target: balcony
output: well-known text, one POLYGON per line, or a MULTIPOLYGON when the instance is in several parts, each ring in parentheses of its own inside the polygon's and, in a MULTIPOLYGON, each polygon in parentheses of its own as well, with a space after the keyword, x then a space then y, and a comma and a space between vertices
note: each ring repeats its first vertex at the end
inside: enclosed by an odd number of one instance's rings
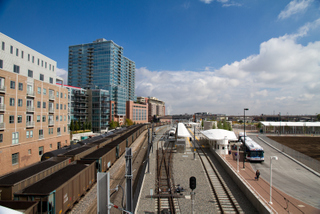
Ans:
POLYGON ((55 100, 55 98, 54 94, 49 94, 49 100, 55 100))
POLYGON ((53 114, 55 111, 54 107, 49 107, 49 113, 53 114))
POLYGON ((27 112, 34 112, 35 110, 34 106, 27 106, 27 110, 26 108, 27 112))
POLYGON ((27 121, 26 124, 26 128, 33 128, 35 123, 33 122, 35 121, 27 121))
POLYGON ((30 97, 35 97, 35 95, 34 91, 28 90, 27 91, 27 96, 30 97))
POLYGON ((6 86, 2 85, 0 85, 0 93, 5 93, 6 91, 6 86))
POLYGON ((54 126, 54 120, 49 120, 48 123, 49 126, 54 126))
POLYGON ((0 130, 4 130, 5 128, 5 123, 1 122, 0 125, 0 130))
POLYGON ((5 104, 1 103, 0 104, 0 111, 5 111, 5 104))

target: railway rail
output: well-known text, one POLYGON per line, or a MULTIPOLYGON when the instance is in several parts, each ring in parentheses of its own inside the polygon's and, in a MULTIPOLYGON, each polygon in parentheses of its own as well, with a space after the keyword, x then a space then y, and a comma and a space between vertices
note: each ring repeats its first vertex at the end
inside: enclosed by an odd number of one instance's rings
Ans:
POLYGON ((196 149, 202 164, 204 168, 209 182, 217 202, 217 213, 244 213, 240 206, 234 197, 222 178, 219 173, 202 147, 198 145, 197 149, 196 149))
POLYGON ((176 198, 178 194, 175 194, 175 189, 172 172, 172 158, 174 151, 174 146, 172 142, 168 142, 166 147, 162 140, 157 145, 157 174, 156 187, 157 194, 156 207, 156 211, 158 214, 163 213, 167 213, 176 214, 180 213, 179 205, 176 198))

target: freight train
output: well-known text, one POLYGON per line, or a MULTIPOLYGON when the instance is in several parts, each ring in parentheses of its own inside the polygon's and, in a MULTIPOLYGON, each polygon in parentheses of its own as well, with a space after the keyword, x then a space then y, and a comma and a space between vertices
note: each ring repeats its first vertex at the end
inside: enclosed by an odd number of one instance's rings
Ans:
MULTIPOLYGON (((26 213, 65 213, 72 208, 75 202, 79 201, 82 196, 93 186, 96 181, 96 176, 97 172, 106 172, 125 151, 125 148, 130 146, 139 136, 142 132, 151 127, 151 124, 139 124, 122 130, 116 133, 100 135, 96 137, 86 139, 77 143, 77 146, 55 150, 44 154, 42 158, 42 161, 27 167, 0 177, 0 205, 8 201, 16 201, 15 205, 18 207, 26 201, 30 201, 37 202, 37 209, 28 209, 32 211, 26 213)), ((158 123, 154 126, 159 126, 164 125, 163 123, 158 123)))

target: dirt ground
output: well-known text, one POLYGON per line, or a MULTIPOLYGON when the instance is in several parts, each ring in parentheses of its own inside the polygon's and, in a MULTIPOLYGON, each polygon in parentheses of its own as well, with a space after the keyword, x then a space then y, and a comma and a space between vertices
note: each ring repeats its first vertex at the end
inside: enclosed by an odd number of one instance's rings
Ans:
POLYGON ((304 154, 307 155, 312 158, 316 159, 320 161, 320 137, 307 137, 291 136, 293 137, 285 136, 267 136, 271 139, 286 146, 304 154))

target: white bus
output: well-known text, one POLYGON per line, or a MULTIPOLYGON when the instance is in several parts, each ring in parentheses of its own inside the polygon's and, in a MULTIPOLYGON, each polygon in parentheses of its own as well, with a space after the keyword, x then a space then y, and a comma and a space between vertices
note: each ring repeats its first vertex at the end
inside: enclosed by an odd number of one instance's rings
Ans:
POLYGON ((264 151, 262 147, 257 143, 250 138, 251 137, 246 136, 245 137, 243 133, 239 133, 239 142, 240 140, 243 144, 244 142, 244 136, 245 138, 245 145, 243 145, 246 149, 246 159, 250 161, 263 162, 264 160, 264 151))

